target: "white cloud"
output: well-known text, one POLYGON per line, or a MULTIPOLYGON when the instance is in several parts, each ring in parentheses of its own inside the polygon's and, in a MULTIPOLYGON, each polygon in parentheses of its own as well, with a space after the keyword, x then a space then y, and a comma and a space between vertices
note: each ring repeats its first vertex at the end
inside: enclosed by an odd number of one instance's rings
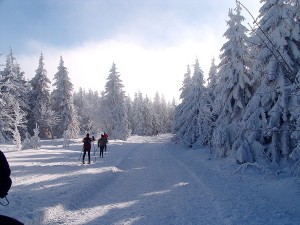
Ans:
MULTIPOLYGON (((144 11, 137 10, 137 16, 132 23, 122 23, 124 26, 119 27, 118 32, 114 33, 110 39, 90 41, 81 44, 71 48, 60 48, 32 40, 27 45, 27 49, 31 49, 34 54, 20 55, 16 55, 22 69, 25 71, 27 78, 32 78, 38 66, 39 53, 43 52, 45 60, 45 67, 48 72, 48 76, 52 80, 59 64, 59 58, 61 54, 68 69, 71 81, 74 85, 75 91, 80 87, 100 91, 104 90, 106 79, 113 62, 115 62, 118 68, 125 87, 125 91, 132 95, 139 90, 145 95, 153 98, 156 91, 164 95, 168 100, 172 100, 172 97, 178 98, 180 89, 187 64, 193 64, 198 56, 200 65, 207 77, 212 57, 218 61, 220 50, 225 41, 221 35, 226 31, 226 16, 223 21, 219 22, 221 14, 211 15, 206 11, 205 21, 210 23, 196 25, 201 20, 193 21, 188 24, 186 20, 179 18, 177 14, 172 11, 162 14, 162 12, 151 14, 156 11, 152 10, 150 14, 145 14, 146 10, 144 11), (211 18, 216 18, 211 22, 211 18), (119 31, 123 31, 121 35, 119 31)), ((258 7, 259 3, 247 3, 252 13, 258 13, 253 9, 258 7)), ((227 12, 216 8, 216 12, 224 12, 224 16, 227 12)), ((247 14, 243 9, 243 15, 247 14)), ((234 0, 231 6, 234 7, 234 0)), ((176 12, 181 12, 178 8, 176 12)))
POLYGON ((48 73, 48 77, 52 80, 59 64, 59 58, 62 54, 66 67, 68 68, 70 79, 77 91, 79 87, 100 91, 104 90, 106 80, 113 62, 115 62, 120 73, 125 87, 125 91, 129 93, 131 97, 139 90, 145 95, 153 98, 156 91, 165 96, 168 100, 172 100, 172 97, 178 98, 181 85, 187 64, 193 64, 197 56, 200 64, 206 75, 207 75, 212 57, 217 57, 219 53, 219 49, 221 45, 215 37, 212 31, 206 29, 202 34, 201 39, 195 39, 199 34, 192 35, 173 46, 159 47, 144 46, 128 37, 122 36, 112 40, 108 40, 100 42, 89 42, 75 48, 69 49, 56 49, 52 47, 47 47, 40 43, 31 42, 32 49, 41 49, 33 55, 25 55, 17 56, 18 61, 25 72, 27 78, 32 78, 38 66, 38 62, 40 51, 44 53, 44 59, 45 67, 48 73))

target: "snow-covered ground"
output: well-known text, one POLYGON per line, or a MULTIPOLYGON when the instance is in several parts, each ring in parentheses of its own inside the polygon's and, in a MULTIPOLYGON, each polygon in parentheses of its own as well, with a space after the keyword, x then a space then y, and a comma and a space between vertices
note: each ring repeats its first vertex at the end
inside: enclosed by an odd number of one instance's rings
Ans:
POLYGON ((18 152, 13 150, 12 146, 4 145, 0 146, 8 159, 12 172, 13 185, 8 196, 10 203, 7 207, 0 206, 0 214, 16 218, 27 225, 59 224, 74 225, 84 224, 89 225, 121 224, 148 225, 202 224, 227 225, 259 224, 264 225, 293 225, 300 224, 300 179, 283 173, 277 176, 265 175, 257 167, 250 167, 246 170, 235 170, 239 167, 235 162, 229 159, 218 159, 211 157, 207 149, 181 149, 170 142, 171 135, 163 135, 156 137, 132 137, 126 142, 110 140, 107 153, 104 158, 94 157, 92 148, 92 165, 82 165, 79 160, 82 144, 80 140, 72 141, 68 149, 62 148, 62 140, 42 141, 42 148, 38 150, 23 150, 18 152))

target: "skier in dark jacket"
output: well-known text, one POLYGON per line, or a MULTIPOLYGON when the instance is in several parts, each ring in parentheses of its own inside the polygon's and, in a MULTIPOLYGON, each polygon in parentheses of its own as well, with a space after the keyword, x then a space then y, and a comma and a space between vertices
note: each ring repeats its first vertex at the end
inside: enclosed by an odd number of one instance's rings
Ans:
POLYGON ((105 147, 106 143, 106 140, 103 134, 101 134, 101 138, 98 140, 98 146, 100 149, 100 157, 104 158, 103 157, 103 151, 105 147))
POLYGON ((12 183, 10 177, 11 171, 9 165, 5 156, 3 152, 0 149, 0 198, 4 198, 7 194, 9 189, 10 189, 12 183))
MULTIPOLYGON (((11 171, 9 165, 5 156, 3 152, 0 149, 0 197, 2 198, 6 197, 7 193, 11 186, 11 181, 10 177, 11 171)), ((7 216, 1 215, 0 216, 0 224, 7 225, 24 225, 24 224, 13 218, 7 216)))
POLYGON ((88 165, 90 162, 90 158, 91 142, 93 141, 92 138, 89 137, 89 133, 87 133, 85 138, 83 140, 83 152, 84 150, 82 162, 84 164, 85 162, 85 158, 87 152, 88 154, 88 165))

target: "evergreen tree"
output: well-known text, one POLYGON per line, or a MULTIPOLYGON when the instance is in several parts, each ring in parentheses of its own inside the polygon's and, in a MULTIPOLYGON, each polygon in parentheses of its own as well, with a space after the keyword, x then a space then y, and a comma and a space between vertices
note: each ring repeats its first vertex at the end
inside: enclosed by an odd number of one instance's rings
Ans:
MULTIPOLYGON (((191 73, 190 67, 188 64, 187 68, 187 72, 184 75, 182 86, 180 89, 181 93, 180 92, 180 97, 181 103, 175 107, 174 112, 174 119, 172 123, 172 132, 176 134, 180 129, 184 120, 183 121, 184 117, 184 108, 186 101, 186 99, 190 90, 190 88, 192 84, 191 73)), ((177 139, 176 135, 173 139, 177 139)))
POLYGON ((17 102, 15 102, 14 107, 14 120, 13 125, 14 125, 12 133, 13 135, 13 141, 15 145, 15 149, 18 150, 22 149, 21 148, 21 136, 18 128, 23 122, 24 124, 24 115, 22 115, 22 111, 20 110, 19 103, 17 102))
POLYGON ((76 92, 73 94, 74 104, 78 116, 78 120, 79 124, 80 132, 82 134, 87 131, 90 131, 92 128, 93 124, 93 120, 92 118, 90 108, 92 108, 88 106, 88 95, 84 89, 80 88, 78 92, 76 92))
POLYGON ((144 127, 143 120, 144 122, 143 113, 143 97, 141 92, 135 93, 135 94, 133 102, 133 107, 132 112, 133 110, 132 117, 132 134, 141 135, 142 135, 143 125, 144 127))
POLYGON ((15 116, 16 118, 15 112, 18 112, 24 117, 19 119, 24 121, 18 128, 21 136, 25 136, 26 130, 25 121, 26 123, 26 117, 29 109, 28 102, 28 95, 29 87, 27 82, 24 77, 24 72, 22 72, 19 64, 17 63, 12 50, 11 50, 7 57, 5 66, 2 72, 1 81, 1 96, 2 104, 3 108, 1 110, 3 112, 1 124, 1 128, 2 136, 8 139, 12 138, 12 134, 15 129, 14 122, 15 116), (14 104, 18 103, 20 109, 16 109, 14 104))
MULTIPOLYGON (((300 129, 299 131, 300 123, 300 83, 299 85, 300 77, 300 71, 299 64, 300 60, 299 47, 294 43, 299 43, 299 38, 300 30, 300 26, 296 26, 292 31, 291 39, 294 40, 291 45, 289 49, 293 49, 294 60, 295 66, 299 72, 296 75, 296 81, 295 88, 291 94, 290 107, 291 118, 292 124, 292 128, 293 130, 291 134, 292 146, 291 145, 292 151, 289 157, 295 161, 294 166, 293 164, 292 171, 293 175, 298 176, 300 175, 300 129)), ((292 0, 292 10, 296 23, 300 24, 300 0, 292 0)))
POLYGON ((54 123, 49 124, 49 120, 47 118, 53 118, 54 112, 51 110, 50 101, 50 93, 49 86, 51 83, 47 76, 47 72, 44 66, 44 58, 42 52, 39 60, 39 65, 35 75, 30 82, 32 88, 29 94, 29 103, 31 111, 28 122, 28 130, 32 135, 37 123, 40 129, 40 137, 43 138, 51 137, 52 136, 51 132, 52 128, 55 124, 55 118, 53 121, 54 123))
POLYGON ((211 65, 208 76, 207 93, 208 93, 207 97, 209 98, 208 100, 212 106, 217 96, 218 96, 216 92, 217 85, 219 81, 218 78, 218 74, 217 67, 215 63, 215 59, 213 57, 211 64, 211 65))
POLYGON ((182 86, 180 89, 181 93, 180 95, 180 99, 184 99, 187 95, 188 91, 189 93, 189 88, 191 85, 192 80, 191 77, 191 72, 190 67, 191 66, 187 65, 187 71, 184 75, 184 78, 182 86))
POLYGON ((54 77, 55 82, 53 83, 54 89, 51 96, 52 108, 57 115, 60 121, 54 128, 55 136, 59 137, 63 136, 64 131, 68 131, 71 138, 77 138, 79 131, 79 127, 77 115, 73 102, 72 92, 73 88, 73 84, 71 82, 69 78, 67 69, 64 65, 64 62, 62 56, 60 58, 60 63, 58 67, 58 71, 54 77))
POLYGON ((171 121, 169 119, 169 113, 167 103, 165 98, 164 95, 162 95, 160 103, 161 108, 160 112, 161 110, 160 122, 162 125, 161 130, 160 128, 159 133, 167 133, 171 131, 171 121))
POLYGON ((196 59, 194 66, 194 71, 190 88, 189 86, 189 91, 186 96, 182 101, 180 105, 178 106, 180 111, 176 116, 177 116, 175 123, 175 136, 173 140, 178 143, 182 143, 185 146, 192 147, 193 144, 197 142, 200 137, 201 133, 201 129, 198 128, 199 123, 199 119, 202 115, 200 114, 201 110, 201 107, 205 107, 203 99, 204 93, 205 93, 204 78, 203 72, 199 65, 198 59, 196 59))
POLYGON ((166 125, 167 124, 163 124, 163 119, 166 115, 167 116, 164 111, 165 111, 163 104, 161 101, 160 97, 158 92, 156 92, 153 103, 152 106, 153 104, 153 131, 154 133, 152 134, 156 134, 160 132, 160 133, 164 133, 164 128, 166 125))
POLYGON ((128 125, 130 135, 132 133, 133 125, 133 103, 130 97, 131 96, 126 96, 125 99, 125 104, 126 112, 128 119, 128 125))
POLYGON ((142 107, 143 117, 143 127, 141 135, 145 136, 149 136, 155 134, 156 132, 154 124, 154 114, 155 114, 153 109, 153 105, 150 99, 146 96, 146 97, 143 101, 142 107))
POLYGON ((214 105, 215 115, 219 115, 216 124, 213 137, 213 143, 218 154, 225 157, 231 149, 233 142, 238 134, 236 125, 242 118, 246 106, 253 94, 252 81, 252 75, 248 72, 249 62, 247 59, 248 49, 246 42, 247 38, 246 33, 247 29, 242 24, 244 18, 241 14, 241 8, 238 4, 235 10, 229 10, 229 14, 228 28, 224 35, 228 40, 221 49, 222 53, 220 56, 221 60, 219 67, 219 92, 214 105))
POLYGON ((280 0, 270 1, 263 0, 264 3, 260 10, 260 17, 259 26, 252 41, 256 43, 255 53, 257 60, 253 68, 253 72, 259 80, 259 85, 255 95, 251 98, 244 116, 244 135, 239 142, 239 148, 237 154, 237 159, 241 162, 261 161, 267 160, 277 164, 283 158, 287 158, 296 143, 291 139, 292 131, 297 123, 296 115, 299 115, 295 107, 300 107, 292 94, 294 87, 298 85, 298 80, 296 75, 299 70, 299 46, 300 36, 295 34, 294 29, 299 30, 299 25, 295 18, 295 13, 292 13, 294 5, 289 1, 280 0))
POLYGON ((122 81, 120 78, 120 74, 117 70, 115 63, 113 63, 112 67, 109 72, 110 72, 105 86, 104 99, 104 105, 103 105, 105 113, 102 115, 105 119, 106 124, 104 125, 105 131, 109 134, 111 138, 117 139, 126 140, 130 134, 128 118, 126 113, 125 94, 123 90, 123 86, 122 81))
POLYGON ((211 146, 211 142, 214 128, 215 128, 215 123, 218 116, 218 114, 214 112, 215 102, 216 98, 219 96, 220 92, 220 88, 218 89, 219 80, 217 67, 215 63, 215 59, 213 57, 211 64, 210 71, 209 69, 208 82, 205 96, 206 104, 207 102, 205 111, 206 110, 205 114, 206 116, 205 123, 208 123, 205 125, 206 133, 205 142, 209 145, 211 146))

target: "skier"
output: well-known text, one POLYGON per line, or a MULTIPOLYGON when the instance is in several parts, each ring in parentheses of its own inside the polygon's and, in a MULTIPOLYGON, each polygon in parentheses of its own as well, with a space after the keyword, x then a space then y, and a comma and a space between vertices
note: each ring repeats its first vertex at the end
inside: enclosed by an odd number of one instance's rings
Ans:
POLYGON ((105 147, 106 143, 106 140, 103 134, 101 134, 101 137, 98 141, 98 146, 100 149, 100 157, 103 158, 103 151, 105 147))
POLYGON ((11 225, 24 225, 24 224, 17 220, 13 218, 7 216, 1 215, 0 216, 0 224, 11 225))
POLYGON ((12 183, 10 176, 11 172, 9 165, 5 156, 3 152, 0 149, 0 198, 5 198, 6 196, 7 195, 12 183))
POLYGON ((89 137, 89 133, 87 133, 85 138, 83 140, 83 152, 84 150, 83 156, 82 163, 85 164, 85 156, 87 152, 88 154, 88 164, 90 164, 90 154, 91 146, 92 138, 89 137))
POLYGON ((106 153, 107 147, 108 137, 107 133, 104 132, 104 137, 106 141, 105 142, 105 147, 104 148, 106 153))
MULTIPOLYGON (((5 156, 3 152, 0 149, 0 198, 6 198, 6 196, 10 188, 12 183, 10 177, 11 171, 9 165, 5 156)), ((0 216, 0 224, 7 225, 24 225, 24 224, 13 218, 7 216, 1 215, 0 216)), ((3 205, 5 204, 0 203, 3 205)))

